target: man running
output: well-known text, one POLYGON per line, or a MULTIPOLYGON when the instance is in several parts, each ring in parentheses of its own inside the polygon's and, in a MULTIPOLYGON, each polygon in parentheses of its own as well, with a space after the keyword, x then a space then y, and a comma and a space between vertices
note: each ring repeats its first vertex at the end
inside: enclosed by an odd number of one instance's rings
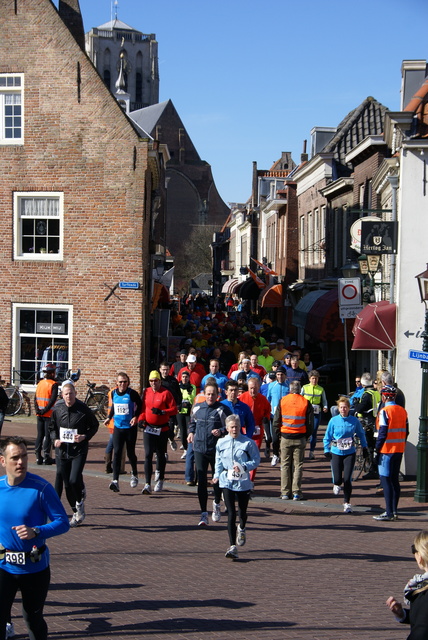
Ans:
POLYGON ((129 386, 130 382, 129 376, 124 372, 119 372, 117 378, 117 387, 109 392, 110 400, 109 414, 104 422, 106 427, 113 418, 114 425, 113 436, 113 447, 114 451, 113 466, 113 478, 109 486, 112 491, 119 492, 119 479, 122 456, 124 446, 126 445, 127 455, 131 465, 132 473, 130 481, 131 488, 135 488, 138 484, 138 478, 137 459, 135 450, 138 432, 137 419, 142 407, 142 402, 139 394, 129 386))
POLYGON ((0 446, 0 462, 6 473, 0 479, 0 638, 4 638, 11 607, 18 589, 21 591, 23 615, 30 637, 34 640, 45 640, 47 636, 47 625, 43 617, 43 610, 50 583, 49 550, 46 545, 46 539, 67 532, 69 528, 68 518, 59 498, 54 489, 45 479, 27 472, 28 462, 27 444, 22 437, 13 436, 2 439, 0 446))
POLYGON ((66 493, 67 499, 74 513, 69 526, 74 527, 81 525, 85 519, 83 470, 87 457, 89 440, 97 433, 99 425, 97 418, 88 406, 76 398, 75 388, 73 382, 66 382, 62 387, 62 401, 57 403, 53 412, 51 427, 51 438, 54 442, 57 468, 57 473, 61 476, 66 493))

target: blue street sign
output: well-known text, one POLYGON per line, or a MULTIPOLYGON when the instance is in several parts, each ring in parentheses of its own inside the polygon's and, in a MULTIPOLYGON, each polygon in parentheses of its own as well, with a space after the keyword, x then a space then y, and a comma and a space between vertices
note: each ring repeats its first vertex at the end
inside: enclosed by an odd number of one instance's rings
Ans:
POLYGON ((409 350, 409 356, 408 354, 409 359, 413 359, 423 361, 428 361, 428 353, 423 351, 411 350, 409 350))
POLYGON ((125 282, 119 282, 119 288, 124 289, 129 289, 138 290, 140 287, 140 283, 138 282, 129 282, 123 281, 125 282))

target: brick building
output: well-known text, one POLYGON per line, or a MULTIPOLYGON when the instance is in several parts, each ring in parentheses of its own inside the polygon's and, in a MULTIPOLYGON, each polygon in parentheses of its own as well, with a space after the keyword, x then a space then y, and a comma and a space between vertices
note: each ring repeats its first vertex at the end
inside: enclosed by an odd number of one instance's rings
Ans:
POLYGON ((110 385, 119 367, 127 370, 136 389, 144 384, 148 341, 148 313, 150 296, 149 243, 155 243, 151 213, 153 194, 162 199, 164 159, 156 143, 143 135, 123 112, 84 52, 84 35, 78 0, 60 1, 58 11, 50 0, 1 0, 0 29, 0 149, 3 170, 0 180, 0 197, 3 225, 1 252, 0 318, 4 333, 0 348, 0 374, 9 380, 16 369, 23 383, 32 391, 44 361, 56 362, 59 378, 70 368, 82 367, 83 377, 110 385), (107 299, 112 287, 121 281, 139 281, 143 287, 137 291, 118 290, 107 299))

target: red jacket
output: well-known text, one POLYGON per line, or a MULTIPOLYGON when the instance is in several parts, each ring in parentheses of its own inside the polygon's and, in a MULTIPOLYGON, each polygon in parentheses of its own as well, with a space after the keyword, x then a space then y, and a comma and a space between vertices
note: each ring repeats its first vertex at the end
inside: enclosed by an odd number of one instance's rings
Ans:
POLYGON ((207 374, 204 371, 202 365, 198 365, 203 369, 203 373, 199 370, 197 366, 191 373, 187 366, 182 368, 178 373, 177 378, 178 381, 181 382, 181 375, 183 371, 189 372, 190 379, 190 383, 196 386, 198 394, 199 393, 203 377, 207 374))
POLYGON ((263 417, 270 420, 271 412, 271 406, 268 400, 263 394, 259 393, 254 399, 248 391, 240 395, 239 398, 241 401, 248 405, 252 412, 254 416, 255 424, 257 426, 262 426, 263 417))
POLYGON ((169 428, 168 423, 170 416, 176 415, 178 411, 176 403, 170 391, 161 386, 159 390, 155 391, 150 387, 145 389, 142 396, 142 410, 138 418, 138 422, 142 421, 156 427, 160 426, 165 427, 165 430, 169 428), (164 411, 164 414, 160 415, 152 413, 151 409, 155 407, 164 411))

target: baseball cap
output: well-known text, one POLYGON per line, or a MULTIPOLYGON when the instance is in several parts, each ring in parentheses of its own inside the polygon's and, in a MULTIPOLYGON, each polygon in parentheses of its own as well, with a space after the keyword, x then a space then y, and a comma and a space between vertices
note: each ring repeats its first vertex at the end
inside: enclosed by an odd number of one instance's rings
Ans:
POLYGON ((193 363, 197 361, 197 359, 195 355, 193 354, 189 354, 186 359, 186 362, 189 363, 193 363))

